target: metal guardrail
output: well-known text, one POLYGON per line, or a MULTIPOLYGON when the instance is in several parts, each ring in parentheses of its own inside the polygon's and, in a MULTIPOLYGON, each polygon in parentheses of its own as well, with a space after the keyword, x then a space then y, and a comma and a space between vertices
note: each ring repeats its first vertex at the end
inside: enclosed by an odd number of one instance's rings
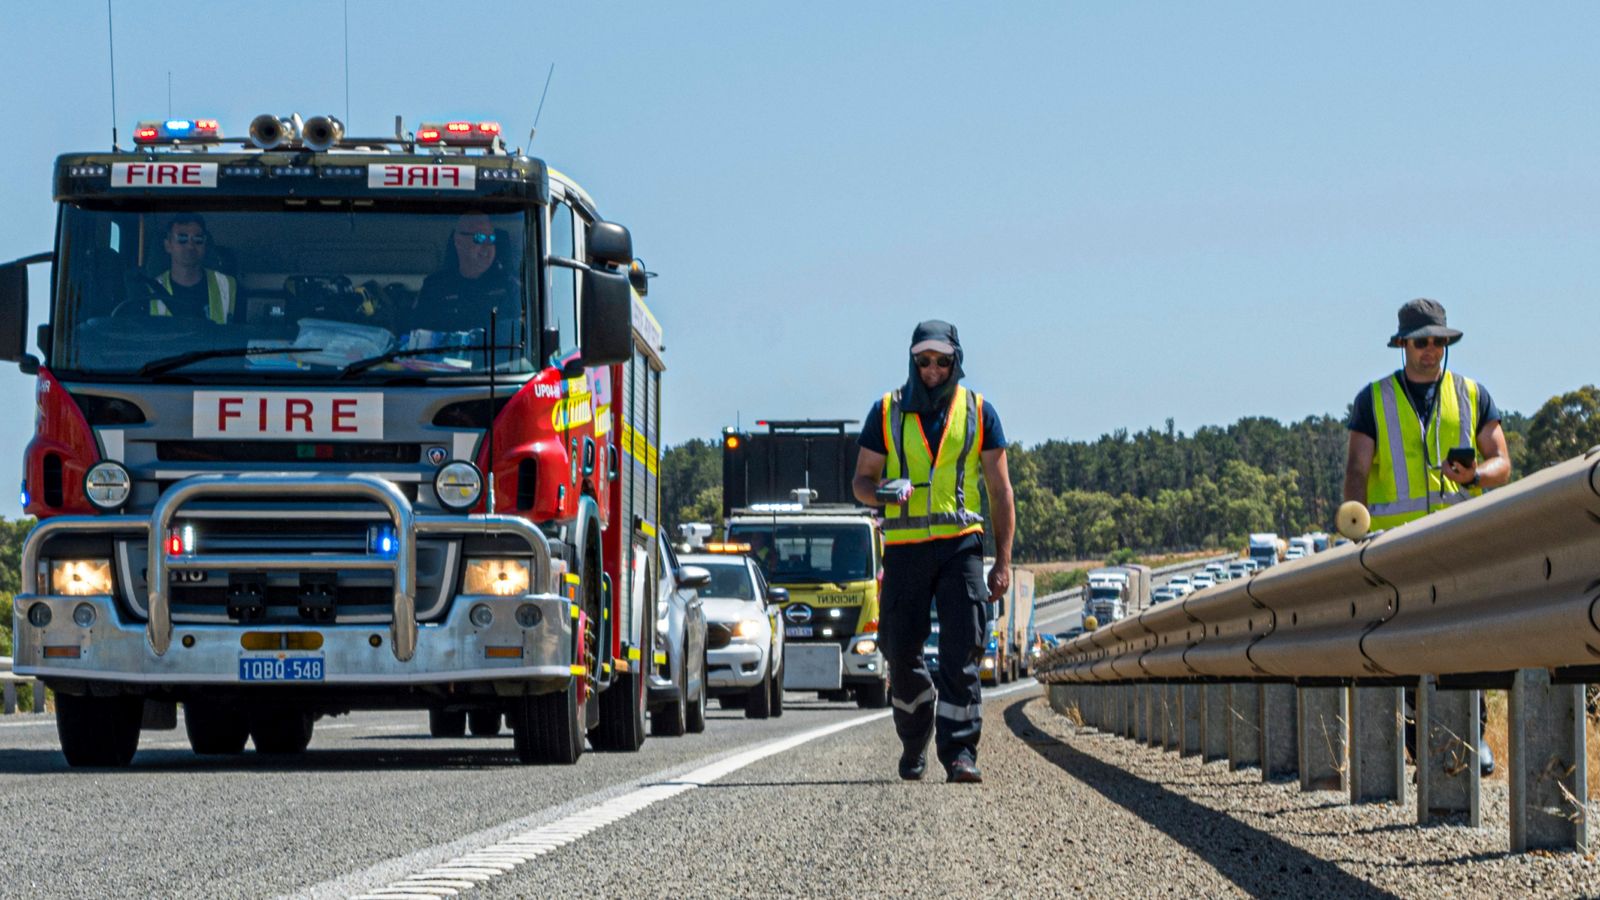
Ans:
POLYGON ((0 658, 0 694, 3 694, 3 713, 8 715, 17 712, 17 687, 24 684, 34 684, 33 712, 40 713, 45 712, 45 692, 43 686, 30 676, 16 675, 13 671, 13 658, 8 656, 0 658))
POLYGON ((1353 802, 1404 798, 1403 687, 1416 689, 1419 822, 1458 810, 1477 820, 1479 767, 1471 762, 1479 742, 1478 690, 1491 687, 1510 688, 1511 849, 1586 846, 1587 786, 1583 682, 1600 681, 1600 451, 1599 447, 1485 496, 1372 537, 1206 589, 1092 632, 1041 655, 1034 668, 1058 709, 1076 708, 1089 724, 1231 764, 1261 766, 1265 778, 1298 772, 1303 788, 1348 788, 1353 802))

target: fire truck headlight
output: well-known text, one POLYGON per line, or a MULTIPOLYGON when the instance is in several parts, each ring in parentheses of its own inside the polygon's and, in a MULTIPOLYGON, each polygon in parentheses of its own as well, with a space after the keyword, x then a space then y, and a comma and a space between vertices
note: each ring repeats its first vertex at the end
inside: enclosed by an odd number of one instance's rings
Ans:
POLYGON ((64 559, 51 561, 51 588, 53 593, 69 596, 86 596, 111 594, 112 588, 111 561, 104 559, 64 559))
POLYGON ((131 492, 131 478, 127 470, 118 462, 104 461, 93 466, 86 472, 84 480, 84 492, 91 504, 103 511, 112 511, 124 506, 131 492))
POLYGON ((435 494, 441 504, 452 511, 464 511, 477 504, 482 492, 482 475, 473 464, 458 460, 441 467, 434 479, 433 483, 435 494))
POLYGON ((521 596, 530 590, 530 570, 527 561, 513 558, 468 559, 465 574, 464 593, 469 594, 504 596, 521 596))

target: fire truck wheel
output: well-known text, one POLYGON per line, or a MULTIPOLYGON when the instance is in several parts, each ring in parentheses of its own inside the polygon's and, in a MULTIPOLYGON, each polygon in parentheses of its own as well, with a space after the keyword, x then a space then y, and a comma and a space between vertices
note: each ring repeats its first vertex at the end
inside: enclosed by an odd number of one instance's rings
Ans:
POLYGON ((429 710, 429 729, 431 737, 442 738, 456 738, 461 737, 465 734, 467 725, 467 715, 465 711, 450 711, 434 709, 429 710))
POLYGON ((651 712, 651 736, 672 737, 682 736, 687 728, 687 709, 688 705, 685 695, 687 691, 686 664, 680 659, 674 671, 674 679, 679 687, 678 699, 651 712))
POLYGON ((197 754, 208 755, 212 754, 231 755, 242 753, 249 738, 249 721, 235 705, 190 701, 184 703, 185 713, 185 727, 192 750, 197 754))
POLYGON ((769 670, 758 684, 749 689, 745 706, 745 714, 747 718, 756 719, 765 719, 770 717, 772 709, 772 676, 769 670))
POLYGON ((703 733, 706 723, 707 690, 706 683, 706 666, 703 656, 699 663, 699 678, 700 690, 697 699, 688 705, 686 711, 686 728, 689 733, 703 733))
POLYGON ((71 767, 120 767, 129 764, 137 749, 144 705, 143 698, 123 696, 105 697, 79 696, 57 693, 56 700, 58 733, 64 756, 71 767))
POLYGON ((484 737, 497 736, 501 730, 501 712, 497 709, 490 709, 486 710, 473 710, 467 713, 468 728, 473 736, 484 737))
POLYGON ((646 695, 645 680, 640 673, 617 674, 609 688, 600 694, 600 724, 589 736, 596 750, 614 752, 635 752, 642 746, 646 733, 646 695))
POLYGON ((879 709, 889 705, 888 685, 886 680, 879 680, 870 685, 854 689, 857 706, 864 709, 879 709))
POLYGON ((565 689, 538 695, 526 695, 513 701, 512 711, 508 716, 512 726, 515 748, 520 761, 529 764, 573 764, 582 756, 584 736, 580 726, 580 712, 576 679, 571 679, 565 689))
POLYGON ((249 730, 257 752, 267 754, 297 754, 303 752, 310 742, 313 731, 313 716, 298 709, 269 707, 255 710, 251 713, 249 730))

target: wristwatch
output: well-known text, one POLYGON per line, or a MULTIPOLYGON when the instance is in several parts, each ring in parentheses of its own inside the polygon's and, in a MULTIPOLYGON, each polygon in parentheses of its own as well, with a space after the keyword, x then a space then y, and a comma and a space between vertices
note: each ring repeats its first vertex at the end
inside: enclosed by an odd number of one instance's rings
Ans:
POLYGON ((1474 476, 1470 481, 1466 483, 1466 486, 1470 488, 1475 488, 1480 486, 1480 475, 1475 472, 1474 476))

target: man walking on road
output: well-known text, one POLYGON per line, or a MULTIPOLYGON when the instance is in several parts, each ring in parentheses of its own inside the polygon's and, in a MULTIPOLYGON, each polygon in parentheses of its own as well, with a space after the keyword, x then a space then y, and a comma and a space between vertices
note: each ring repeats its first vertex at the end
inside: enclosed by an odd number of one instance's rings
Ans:
MULTIPOLYGON (((1462 331, 1447 327, 1445 310, 1437 301, 1416 298, 1399 309, 1397 331, 1388 346, 1404 348, 1404 368, 1363 388, 1352 405, 1343 498, 1361 502, 1369 509, 1372 529, 1392 529, 1509 482, 1511 469, 1500 413, 1484 386, 1447 368, 1448 348, 1462 338, 1462 331)), ((1495 763, 1486 742, 1480 741, 1479 756, 1482 774, 1490 774, 1495 763)), ((1414 725, 1407 724, 1407 745, 1415 757, 1414 725)))
POLYGON ((903 746, 898 772, 903 780, 919 780, 926 771, 926 746, 935 733, 937 755, 951 782, 981 783, 976 756, 981 727, 979 665, 990 627, 987 601, 1003 596, 1008 587, 1015 516, 1002 427, 993 407, 961 384, 963 355, 955 326, 932 319, 917 325, 911 341, 908 382, 873 405, 864 421, 853 490, 860 502, 885 507, 885 543, 880 642, 888 663, 894 722, 903 746), (987 489, 997 556, 985 584, 979 476, 987 489), (934 606, 940 623, 937 689, 922 656, 934 606))

